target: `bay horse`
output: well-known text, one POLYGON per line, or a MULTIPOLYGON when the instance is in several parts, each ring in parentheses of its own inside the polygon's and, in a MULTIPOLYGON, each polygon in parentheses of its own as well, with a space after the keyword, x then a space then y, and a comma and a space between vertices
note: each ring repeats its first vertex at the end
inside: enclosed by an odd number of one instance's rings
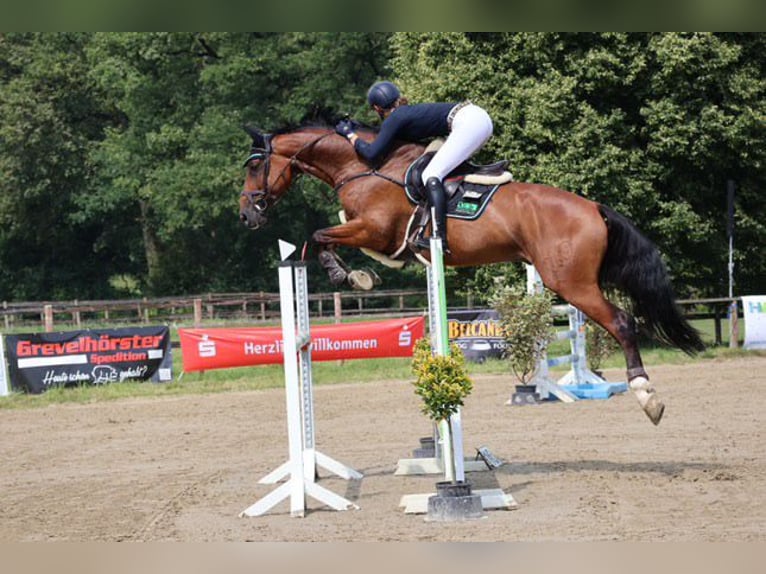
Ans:
MULTIPOLYGON (((634 317, 605 298, 601 287, 615 287, 630 297, 633 313, 654 337, 691 355, 705 348, 696 330, 685 320, 676 304, 674 291, 658 249, 625 217, 606 206, 561 189, 541 184, 510 182, 499 187, 482 216, 474 221, 451 219, 448 226, 448 242, 452 252, 444 256, 446 266, 472 266, 513 261, 526 262, 535 266, 545 286, 583 312, 617 339, 625 355, 628 381, 645 413, 656 426, 665 410, 644 368, 637 341, 638 329, 634 317)), ((253 230, 265 224, 267 210, 280 200, 298 174, 308 174, 333 187, 347 218, 342 224, 317 230, 312 237, 319 250, 319 260, 335 285, 345 280, 349 270, 334 251, 337 246, 368 249, 389 256, 401 246, 414 208, 406 197, 403 182, 405 171, 424 151, 424 145, 401 142, 377 169, 373 169, 360 158, 347 140, 328 127, 305 127, 269 134, 247 127, 253 145, 246 163, 246 178, 239 202, 241 222, 253 230)), ((375 132, 360 128, 358 135, 370 142, 375 132)))

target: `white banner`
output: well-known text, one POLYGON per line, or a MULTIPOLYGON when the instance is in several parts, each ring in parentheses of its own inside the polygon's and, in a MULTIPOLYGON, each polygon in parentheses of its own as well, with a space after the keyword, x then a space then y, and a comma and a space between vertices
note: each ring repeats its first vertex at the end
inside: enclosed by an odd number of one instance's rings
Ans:
POLYGON ((745 325, 745 330, 744 349, 766 349, 766 296, 742 296, 745 325))
POLYGON ((0 396, 7 396, 9 393, 7 378, 6 373, 6 361, 2 335, 0 335, 0 396))

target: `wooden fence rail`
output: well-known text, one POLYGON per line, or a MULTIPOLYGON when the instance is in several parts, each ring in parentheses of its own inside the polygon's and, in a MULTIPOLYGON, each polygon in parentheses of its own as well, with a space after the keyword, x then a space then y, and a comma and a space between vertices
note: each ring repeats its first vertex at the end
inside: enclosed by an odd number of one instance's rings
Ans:
MULTIPOLYGON (((186 296, 114 300, 39 301, 35 302, 3 302, 0 311, 6 331, 24 328, 43 329, 49 332, 55 329, 81 328, 86 324, 145 324, 151 322, 175 323, 180 326, 199 326, 204 322, 239 320, 250 322, 273 322, 279 319, 279 293, 243 292, 239 293, 212 293, 186 296)), ((427 312, 427 295, 424 289, 408 290, 385 290, 365 292, 314 293, 309 295, 310 313, 314 317, 335 319, 336 323, 345 317, 397 316, 427 312)), ((713 318, 715 326, 715 344, 722 345, 722 322, 730 317, 728 335, 731 346, 736 346, 739 338, 739 317, 741 310, 737 298, 713 298, 678 300, 689 318, 713 318), (736 305, 737 313, 731 313, 736 305)), ((474 308, 474 298, 470 294, 459 302, 455 296, 449 298, 451 308, 474 308)))
MULTIPOLYGON (((128 324, 158 322, 199 325, 204 320, 212 321, 237 319, 264 322, 277 320, 279 316, 279 293, 253 292, 249 293, 216 293, 178 297, 147 298, 118 300, 83 300, 65 301, 3 302, 0 314, 3 318, 5 331, 21 327, 42 327, 47 331, 53 331, 56 324, 81 328, 84 323, 124 323, 128 324)), ((309 295, 309 302, 312 316, 340 318, 344 316, 378 316, 388 314, 405 314, 423 311, 427 306, 425 290, 389 290, 373 292, 318 293, 309 295)))

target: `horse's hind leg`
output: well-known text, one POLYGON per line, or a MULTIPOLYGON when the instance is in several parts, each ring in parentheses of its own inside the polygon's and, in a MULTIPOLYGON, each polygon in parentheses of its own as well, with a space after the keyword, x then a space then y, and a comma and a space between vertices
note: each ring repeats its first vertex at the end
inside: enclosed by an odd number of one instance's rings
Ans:
POLYGON ((642 362, 638 345, 636 323, 632 316, 607 300, 596 283, 585 289, 569 289, 565 286, 561 286, 557 292, 568 301, 605 329, 618 341, 625 355, 629 384, 645 413, 655 425, 659 424, 664 412, 664 405, 659 399, 655 390, 651 384, 642 362))

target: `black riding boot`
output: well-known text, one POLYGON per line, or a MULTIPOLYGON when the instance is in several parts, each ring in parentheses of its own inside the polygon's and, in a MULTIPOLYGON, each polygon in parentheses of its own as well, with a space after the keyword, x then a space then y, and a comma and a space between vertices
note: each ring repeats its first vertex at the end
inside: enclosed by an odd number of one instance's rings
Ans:
MULTIPOLYGON (((426 182, 425 187, 429 202, 433 209, 431 226, 437 231, 433 236, 441 239, 444 253, 450 253, 449 247, 447 241, 447 200, 442 181, 436 177, 431 177, 426 182)), ((427 249, 430 248, 430 244, 427 239, 424 241, 418 241, 416 246, 427 249)))

